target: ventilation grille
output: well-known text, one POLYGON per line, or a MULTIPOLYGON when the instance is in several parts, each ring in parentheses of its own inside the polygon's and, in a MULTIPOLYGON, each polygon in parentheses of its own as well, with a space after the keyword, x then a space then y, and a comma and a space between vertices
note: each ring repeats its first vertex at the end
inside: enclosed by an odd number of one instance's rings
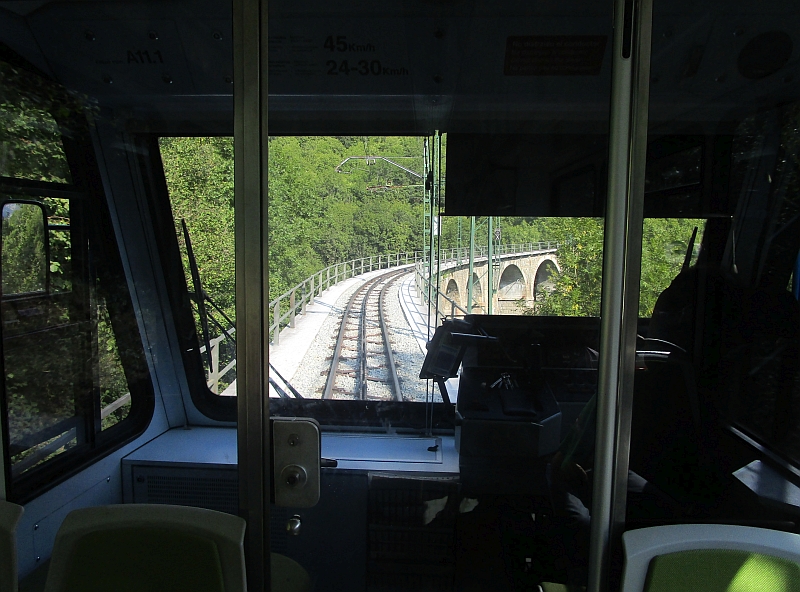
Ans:
POLYGON ((288 534, 286 529, 286 525, 292 513, 287 508, 277 507, 271 504, 270 509, 270 551, 282 554, 288 554, 288 534))
POLYGON ((154 467, 134 467, 133 471, 134 491, 133 502, 138 503, 171 504, 205 508, 234 514, 238 513, 238 487, 236 470, 183 469, 154 467))
MULTIPOLYGON (((205 508, 237 515, 238 511, 238 491, 237 474, 236 470, 212 469, 202 469, 187 467, 170 467, 137 465, 132 468, 133 480, 133 503, 171 504, 205 508)), ((288 535, 286 529, 286 524, 291 514, 288 509, 278 508, 273 505, 270 509, 270 547, 273 552, 286 554, 288 550, 288 535)))
POLYGON ((368 503, 368 545, 367 592, 398 592, 411 589, 429 592, 444 592, 452 590, 455 570, 455 518, 457 514, 458 484, 449 481, 399 479, 373 476, 370 480, 368 503))

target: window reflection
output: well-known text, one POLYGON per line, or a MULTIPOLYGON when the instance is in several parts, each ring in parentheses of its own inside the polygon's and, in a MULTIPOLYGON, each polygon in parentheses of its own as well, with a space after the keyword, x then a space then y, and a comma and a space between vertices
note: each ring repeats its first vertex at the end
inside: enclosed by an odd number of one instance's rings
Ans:
POLYGON ((71 183, 72 179, 65 155, 59 126, 52 114, 55 107, 68 119, 82 114, 80 109, 76 109, 77 113, 72 113, 70 107, 75 104, 74 99, 65 92, 52 85, 44 84, 40 78, 0 61, 0 176, 39 181, 62 183, 71 183))
POLYGON ((46 290, 47 271, 47 234, 45 230, 45 210, 40 204, 19 202, 9 202, 2 206, 2 287, 3 295, 42 292, 46 290))

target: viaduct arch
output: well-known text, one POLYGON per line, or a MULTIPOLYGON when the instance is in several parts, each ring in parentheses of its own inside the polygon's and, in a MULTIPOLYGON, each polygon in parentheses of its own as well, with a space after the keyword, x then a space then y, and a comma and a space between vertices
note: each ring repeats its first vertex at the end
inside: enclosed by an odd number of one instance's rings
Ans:
MULTIPOLYGON (((560 268, 555 250, 543 253, 539 252, 503 255, 499 262, 495 260, 493 274, 493 288, 491 296, 494 312, 502 314, 519 314, 524 307, 533 307, 537 301, 542 299, 542 294, 553 291, 560 268)), ((467 309, 469 270, 467 264, 463 263, 442 270, 439 291, 463 308, 467 309)), ((489 293, 488 276, 488 261, 484 258, 474 262, 472 279, 473 289, 473 313, 484 314, 488 312, 489 293)), ((449 310, 449 306, 443 306, 443 310, 449 310)))

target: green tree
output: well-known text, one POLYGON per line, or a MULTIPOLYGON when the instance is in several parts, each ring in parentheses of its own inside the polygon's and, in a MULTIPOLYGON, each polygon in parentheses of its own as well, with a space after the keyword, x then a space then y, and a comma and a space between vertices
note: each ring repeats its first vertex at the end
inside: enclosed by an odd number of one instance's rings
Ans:
POLYGON ((92 110, 77 100, 77 96, 35 75, 0 61, 0 175, 22 179, 63 183, 71 183, 71 176, 62 142, 62 128, 85 128, 86 114, 92 110))
MULTIPOLYGON (((553 292, 545 295, 544 299, 535 310, 535 314, 581 316, 598 316, 600 312, 603 256, 603 220, 584 218, 552 218, 532 222, 531 228, 537 228, 543 238, 559 241, 558 261, 562 272, 556 279, 553 292)), ((699 231, 693 250, 695 259, 699 248, 705 221, 690 219, 645 219, 643 226, 643 240, 639 308, 639 317, 650 317, 658 297, 681 269, 693 229, 698 226, 699 231)))
POLYGON ((693 249, 693 256, 695 260, 699 251, 705 220, 689 219, 645 219, 643 227, 643 247, 641 272, 639 317, 650 317, 658 297, 680 271, 685 257, 694 227, 698 227, 698 234, 693 249))
POLYGON ((8 203, 2 209, 2 284, 4 295, 44 291, 46 283, 47 264, 45 246, 45 217, 43 208, 36 204, 22 203, 8 203))
POLYGON ((559 241, 558 260, 561 272, 554 281, 554 290, 546 295, 536 310, 536 314, 570 316, 599 316, 602 279, 603 233, 603 220, 591 218, 552 218, 543 220, 537 226, 552 240, 559 241))
POLYGON ((193 289, 189 273, 189 264, 181 226, 181 219, 186 221, 192 242, 193 250, 205 291, 233 319, 235 314, 235 249, 233 187, 233 143, 230 137, 161 138, 160 145, 178 238, 181 249, 189 290, 193 289))
POLYGON ((422 141, 418 137, 274 137, 269 142, 270 185, 269 196, 270 298, 275 298, 319 269, 335 263, 366 256, 374 256, 417 248, 421 243, 421 180, 401 167, 422 174, 422 141))

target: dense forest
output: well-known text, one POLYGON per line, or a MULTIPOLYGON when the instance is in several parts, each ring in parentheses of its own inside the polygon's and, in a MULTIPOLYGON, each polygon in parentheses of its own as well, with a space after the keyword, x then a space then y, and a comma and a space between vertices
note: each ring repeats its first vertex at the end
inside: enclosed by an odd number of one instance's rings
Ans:
MULTIPOLYGON (((315 272, 331 264, 372 255, 421 250, 423 246, 423 139, 418 137, 272 137, 269 142, 269 295, 272 300, 315 272)), ((179 239, 181 218, 187 221, 205 289, 232 317, 234 298, 233 139, 217 138, 163 138, 160 143, 179 239)), ((559 261, 563 271, 545 302, 537 308, 536 314, 599 315, 604 224, 597 218, 497 218, 494 226, 501 228, 501 243, 508 244, 546 240, 560 242, 559 261)), ((656 298, 680 269, 693 227, 702 221, 669 219, 645 220, 640 315, 650 315, 656 298)), ((442 218, 442 248, 469 245, 469 219, 442 218)), ((485 219, 479 218, 477 244, 487 244, 485 219)))

